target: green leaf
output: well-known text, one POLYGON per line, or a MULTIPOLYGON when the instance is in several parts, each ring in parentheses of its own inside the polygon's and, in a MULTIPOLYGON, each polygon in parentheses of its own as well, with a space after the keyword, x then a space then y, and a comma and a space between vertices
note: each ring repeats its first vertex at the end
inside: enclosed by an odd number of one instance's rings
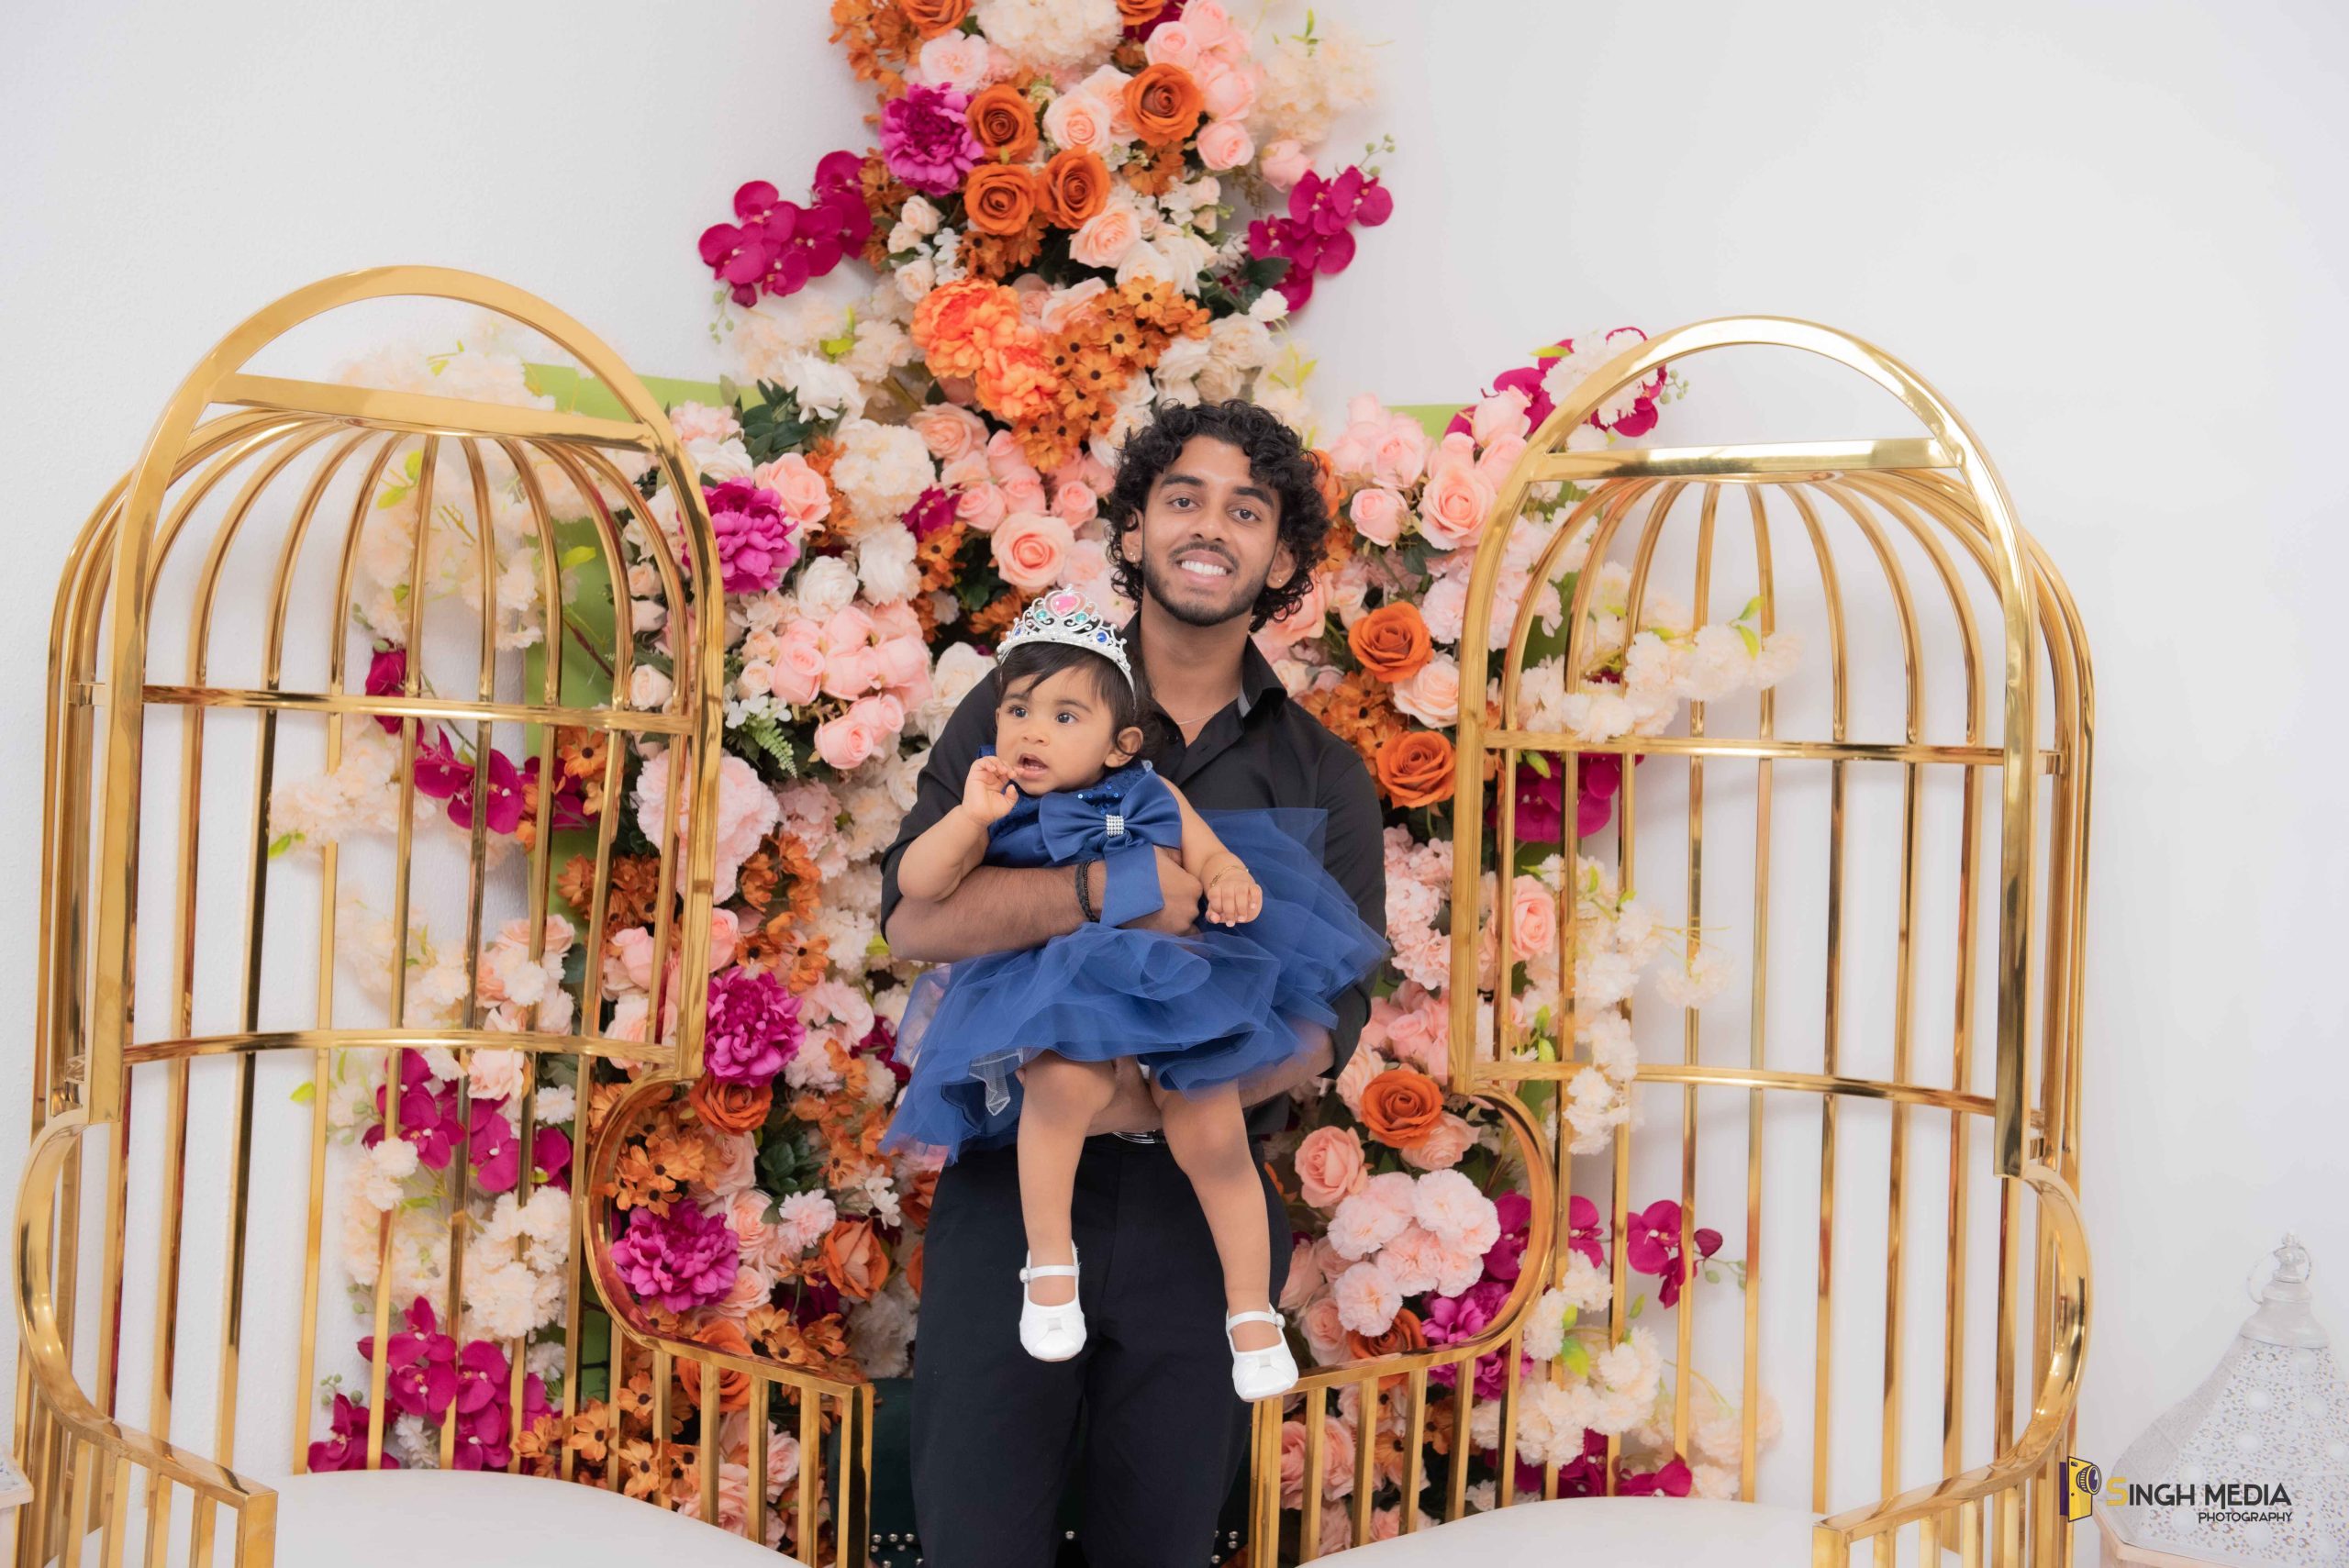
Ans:
POLYGON ((1749 626, 1741 621, 1733 624, 1750 656, 1758 657, 1761 651, 1761 639, 1757 633, 1749 626))
POLYGON ((1761 595, 1757 595, 1747 602, 1735 619, 1742 621, 1751 619, 1758 613, 1763 602, 1761 595))
POLYGON ((608 1396, 608 1371, 605 1366, 583 1367, 579 1380, 579 1393, 582 1401, 602 1401, 608 1396))
POLYGON ((563 553, 560 560, 561 567, 566 571, 597 559, 601 551, 594 545, 581 544, 573 547, 563 553))
POLYGON ((797 776, 796 747, 773 713, 758 713, 748 717, 731 732, 759 752, 771 759, 785 776, 797 776))
POLYGON ((1646 1299, 1643 1296, 1633 1297, 1629 1309, 1628 1318, 1635 1321, 1642 1313, 1646 1299))
POLYGON ((267 851, 268 858, 274 859, 281 857, 304 840, 298 832, 289 832, 278 836, 270 842, 267 851))
POLYGON ((289 1097, 293 1103, 299 1105, 309 1105, 316 1099, 316 1085, 314 1081, 305 1081, 295 1087, 291 1092, 289 1097))
POLYGON ((1589 1375, 1591 1364, 1588 1350, 1580 1340, 1569 1338, 1563 1345, 1559 1358, 1572 1375, 1581 1377, 1589 1375))
POLYGON ((1524 755, 1521 760, 1540 776, 1546 779, 1552 776, 1552 771, 1546 755, 1539 752, 1531 752, 1524 755))
POLYGON ((581 1328, 581 1353, 583 1362, 601 1363, 607 1361, 609 1356, 610 1319, 601 1313, 587 1313, 584 1317, 581 1328))

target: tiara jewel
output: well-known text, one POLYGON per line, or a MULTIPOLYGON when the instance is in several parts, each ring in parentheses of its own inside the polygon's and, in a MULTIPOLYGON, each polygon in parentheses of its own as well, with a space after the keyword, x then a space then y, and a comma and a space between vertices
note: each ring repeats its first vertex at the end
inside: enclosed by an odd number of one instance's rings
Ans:
POLYGON ((1109 659, 1131 684, 1134 679, 1119 630, 1076 591, 1063 588, 1041 595, 1028 605, 998 646, 998 658, 1024 643, 1048 642, 1085 649, 1109 659))

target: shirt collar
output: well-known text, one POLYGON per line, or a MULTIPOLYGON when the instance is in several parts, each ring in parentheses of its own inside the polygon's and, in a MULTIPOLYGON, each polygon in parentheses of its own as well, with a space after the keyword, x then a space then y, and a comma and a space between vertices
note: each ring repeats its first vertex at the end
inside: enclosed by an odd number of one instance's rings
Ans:
MULTIPOLYGON (((1243 646, 1241 657, 1241 687, 1237 704, 1241 718, 1248 718, 1261 704, 1286 701, 1288 691, 1252 636, 1243 646)), ((1121 636, 1130 661, 1141 666, 1142 660, 1141 645, 1140 617, 1138 610, 1122 629, 1121 636)))

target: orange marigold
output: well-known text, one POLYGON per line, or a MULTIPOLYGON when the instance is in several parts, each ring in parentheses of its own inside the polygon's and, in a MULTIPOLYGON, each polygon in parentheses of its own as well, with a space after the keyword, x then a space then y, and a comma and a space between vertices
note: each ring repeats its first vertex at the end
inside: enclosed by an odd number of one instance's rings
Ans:
POLYGON ((1019 341, 1027 333, 1016 294, 1009 288, 980 279, 964 279, 935 287, 916 308, 911 331, 916 345, 923 350, 930 373, 941 377, 977 377, 988 358, 1019 341))
POLYGON ((1037 417, 1051 406, 1058 385, 1041 339, 1034 337, 992 355, 977 373, 977 391, 982 403, 1006 423, 1016 426, 1037 417))

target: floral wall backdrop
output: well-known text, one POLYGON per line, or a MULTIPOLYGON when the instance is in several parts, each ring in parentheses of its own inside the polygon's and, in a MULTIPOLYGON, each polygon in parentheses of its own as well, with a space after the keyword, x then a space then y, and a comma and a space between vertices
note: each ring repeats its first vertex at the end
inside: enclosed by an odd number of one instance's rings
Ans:
MULTIPOLYGON (((1331 12, 1286 35, 1251 33, 1213 0, 835 0, 833 42, 874 101, 863 143, 815 159, 804 193, 755 178, 698 240, 729 373, 715 397, 672 406, 718 529, 729 641, 706 1074, 627 1150, 605 1201, 621 1212, 624 1284, 654 1319, 683 1337, 854 1377, 900 1377, 918 1351, 923 1231, 936 1165, 878 1150, 900 1083, 894 1032, 911 975, 878 931, 879 860, 907 807, 928 748, 1029 596, 1069 584, 1117 612, 1099 512, 1121 440, 1159 402, 1246 397, 1275 410, 1315 447, 1336 522, 1313 593, 1258 639, 1292 695, 1361 752, 1386 801, 1390 963, 1358 1051, 1333 1084, 1306 1089, 1272 1159, 1299 1237, 1283 1307, 1303 1360, 1324 1365, 1475 1336, 1517 1281, 1531 1217, 1497 1129, 1446 1096, 1453 766, 1468 573, 1501 481, 1551 408, 1640 329, 1587 326, 1534 350, 1440 415, 1308 387, 1313 361, 1297 325, 1364 244, 1416 243, 1378 175, 1391 145, 1333 146, 1334 128, 1372 102, 1372 50, 1331 12)), ((658 1433, 646 1373, 613 1386, 600 1314, 565 1343, 572 1151, 625 1085, 541 1064, 528 1149, 517 1110, 531 1057, 406 1052, 394 1139, 381 1061, 349 1052, 331 1079, 350 1283, 373 1294, 384 1229, 405 1323, 392 1343, 388 1463, 435 1464, 452 1422, 458 1464, 570 1473, 690 1510, 698 1389, 680 1383, 658 1433), (447 1171, 468 1149, 473 1208, 459 1307, 449 1303, 447 1171), (502 1396, 519 1356, 527 1395, 518 1427, 502 1396)), ((469 829, 477 772, 487 769, 491 834, 526 849, 551 789, 561 904, 540 938, 515 920, 478 957, 420 935, 398 956, 384 913, 356 902, 339 922, 343 967, 376 987, 405 963, 407 1024, 448 1019, 473 980, 492 1016, 567 1028, 596 965, 606 1034, 648 1039, 674 1028, 675 988, 655 1017, 656 832, 668 779, 658 748, 624 757, 621 791, 605 793, 606 737, 562 734, 550 778, 522 745, 481 756, 451 731, 418 754, 419 832, 469 829), (591 844, 609 817, 618 850, 596 930, 591 844)), ((1637 1061, 1624 1005, 1639 987, 1698 1006, 1727 978, 1709 948, 1622 887, 1604 857, 1562 858, 1566 813, 1587 839, 1610 821, 1618 771, 1586 758, 1577 799, 1534 762, 1515 778, 1520 862, 1484 871, 1482 1008, 1506 997, 1529 1051, 1586 1065, 1526 1099, 1576 1154, 1609 1149, 1637 1061), (1574 1039, 1562 1039, 1556 894, 1572 887, 1574 1039), (1512 950, 1496 951, 1489 911, 1512 901, 1512 950)), ((1562 1268, 1525 1339, 1518 1488, 1602 1491, 1608 1438, 1620 1438, 1619 1491, 1732 1494, 1742 1413, 1692 1369, 1669 1367, 1653 1319, 1608 1321, 1612 1250, 1642 1284, 1632 1315, 1742 1280, 1710 1227, 1681 1256, 1679 1205, 1633 1193, 1623 1234, 1578 1196, 1562 1268), (1671 1410, 1680 1378, 1696 1386, 1689 1451, 1673 1449, 1671 1410)), ((542 604, 535 517, 509 472, 480 517, 471 487, 394 465, 363 541, 355 625, 376 691, 401 681, 407 596, 495 603, 511 660, 559 658, 592 683, 585 648, 624 593, 634 606, 633 706, 669 700, 669 653, 650 553, 679 514, 656 476, 634 473, 624 581, 609 581, 568 529, 579 493, 553 485, 565 604, 542 604), (471 543, 434 550, 411 582, 417 519, 429 506, 435 539, 491 533, 495 581, 471 543)), ((1682 709, 1780 680, 1800 650, 1746 609, 1713 624, 1652 591, 1631 619, 1629 570, 1570 540, 1562 582, 1530 575, 1580 495, 1553 486, 1510 524, 1496 627, 1534 595, 1525 722, 1599 740, 1663 731, 1682 709), (1582 573, 1596 574, 1569 671, 1564 609, 1582 573)), ((280 781, 271 805, 276 853, 297 857, 395 828, 399 750, 368 730, 332 773, 280 781)), ((573 390, 488 329, 460 343, 384 349, 350 378, 546 407, 573 390)), ((1431 1407, 1430 1459, 1471 1445, 1473 1507, 1495 1497, 1500 1356, 1431 1407)), ((1593 447, 1647 436, 1686 388, 1663 372, 1603 406, 1575 440, 1593 447)), ((1304 1476, 1302 1421, 1285 1429, 1284 1490, 1351 1496, 1356 1455, 1349 1390, 1319 1477, 1304 1476)), ((363 1464, 368 1409, 332 1377, 314 1469, 363 1464)), ((1373 1421, 1375 1532, 1392 1533, 1405 1507, 1400 1414, 1373 1421)), ((722 1510, 739 1522, 748 1485, 746 1410, 721 1395, 722 1510)), ((780 1511, 795 1501, 796 1440, 777 1428, 768 1481, 780 1511)))

